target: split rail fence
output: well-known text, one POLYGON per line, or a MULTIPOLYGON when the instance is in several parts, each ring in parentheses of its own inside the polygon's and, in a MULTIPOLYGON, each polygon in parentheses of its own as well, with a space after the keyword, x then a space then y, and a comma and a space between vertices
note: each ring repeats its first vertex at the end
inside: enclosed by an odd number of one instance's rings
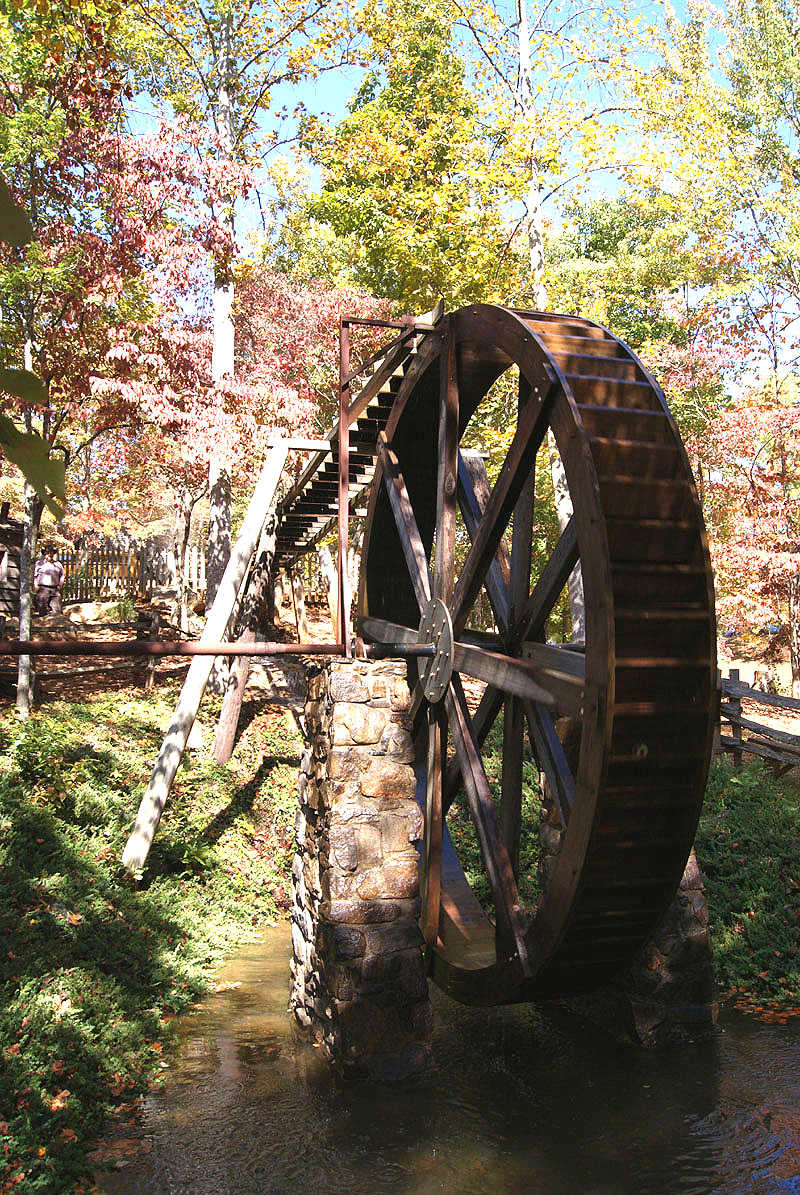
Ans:
POLYGON ((800 712, 800 700, 754 689, 739 681, 739 669, 731 669, 728 676, 721 679, 721 701, 720 710, 722 729, 730 729, 730 734, 720 734, 720 749, 732 755, 735 766, 741 766, 745 752, 771 763, 775 777, 783 775, 794 767, 800 766, 800 735, 760 723, 742 714, 742 701, 785 711, 800 712))

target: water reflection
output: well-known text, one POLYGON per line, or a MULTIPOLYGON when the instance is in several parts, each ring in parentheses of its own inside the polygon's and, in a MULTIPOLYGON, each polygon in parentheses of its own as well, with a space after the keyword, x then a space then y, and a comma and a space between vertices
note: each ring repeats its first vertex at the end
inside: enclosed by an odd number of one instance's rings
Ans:
POLYGON ((100 1177, 105 1195, 250 1195, 296 1193, 331 1186, 354 1193, 483 1195, 486 1190, 589 1195, 767 1195, 800 1190, 800 1026, 761 1026, 729 1013, 718 1038, 701 1046, 664 1053, 625 1048, 559 1012, 527 1006, 490 1010, 463 1009, 435 992, 437 1073, 430 1079, 394 1087, 340 1082, 304 1036, 295 1033, 286 1014, 288 932, 280 926, 229 964, 223 978, 241 981, 241 987, 210 999, 208 1011, 183 1019, 182 1051, 164 1090, 149 1098, 141 1130, 151 1149, 120 1171, 100 1177))

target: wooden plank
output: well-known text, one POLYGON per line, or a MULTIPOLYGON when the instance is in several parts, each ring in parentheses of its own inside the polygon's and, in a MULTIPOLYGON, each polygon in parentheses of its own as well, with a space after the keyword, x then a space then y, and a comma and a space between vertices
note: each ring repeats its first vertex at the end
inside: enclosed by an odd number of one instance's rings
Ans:
POLYGON ((575 782, 550 712, 540 704, 525 701, 523 704, 531 738, 539 767, 545 776, 551 796, 557 809, 562 826, 566 827, 574 800, 575 782))
POLYGON ((454 631, 457 636, 468 620, 470 611, 500 542, 528 474, 534 465, 536 453, 546 432, 549 408, 559 388, 554 383, 548 389, 541 402, 534 401, 528 402, 520 415, 513 440, 462 569, 454 594, 452 611, 454 631))
POLYGON ((434 706, 429 704, 427 711, 428 729, 428 743, 426 779, 425 815, 422 858, 422 895, 421 928, 427 946, 435 946, 439 936, 441 901, 443 828, 443 796, 447 749, 447 721, 441 703, 434 706))
POLYGON ((418 633, 415 629, 381 619, 367 617, 361 620, 360 627, 362 633, 372 640, 381 643, 395 643, 408 645, 418 643, 418 633))
MULTIPOLYGON (((532 553, 533 519, 534 515, 535 464, 525 481, 514 509, 512 537, 511 562, 508 577, 510 610, 506 630, 520 617, 529 596, 532 553)), ((530 385, 523 375, 519 378, 518 410, 520 414, 531 397, 530 385)))
POLYGON ((388 443, 385 433, 381 433, 378 443, 378 454, 391 507, 406 562, 420 611, 424 610, 430 601, 432 589, 430 574, 424 548, 398 459, 388 443))
POLYGON ((740 742, 729 736, 722 735, 719 740, 723 749, 729 752, 745 751, 769 761, 788 765, 792 767, 800 765, 799 761, 783 752, 744 739, 740 742))
POLYGON ((768 747, 783 755, 788 759, 795 759, 798 764, 800 764, 800 750, 792 746, 775 739, 770 735, 751 735, 748 739, 743 740, 745 743, 768 747))
POLYGON ((800 711, 800 700, 775 694, 766 693, 751 688, 738 680, 738 670, 731 669, 731 679, 722 678, 721 685, 722 692, 732 697, 743 698, 756 703, 777 708, 800 711), (733 671, 737 672, 737 677, 733 678, 733 671))
POLYGON ((733 703, 721 703, 719 712, 729 721, 736 724, 744 729, 775 738, 783 743, 800 747, 800 736, 755 722, 742 717, 733 703))
MULTIPOLYGON (((487 684, 472 721, 473 732, 479 748, 481 748, 503 705, 504 694, 487 684)), ((446 780, 444 807, 445 815, 450 808, 463 782, 460 762, 456 756, 448 765, 446 780)))
POLYGON ((501 837, 509 856, 515 877, 519 876, 519 856, 521 833, 521 818, 525 720, 522 703, 518 697, 506 697, 504 705, 503 740, 500 815, 499 820, 501 837))

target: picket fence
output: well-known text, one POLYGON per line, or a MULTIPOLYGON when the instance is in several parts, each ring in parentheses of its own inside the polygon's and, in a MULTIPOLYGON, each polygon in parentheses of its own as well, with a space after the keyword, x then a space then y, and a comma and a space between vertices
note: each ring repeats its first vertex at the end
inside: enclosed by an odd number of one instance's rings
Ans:
MULTIPOLYGON (((150 595, 155 588, 176 586, 177 560, 173 550, 161 547, 150 540, 144 544, 128 550, 116 547, 96 547, 73 552, 60 552, 55 555, 65 569, 65 582, 62 595, 64 601, 87 601, 125 596, 150 595)), ((327 590, 315 553, 308 553, 297 562, 295 569, 303 583, 307 597, 311 600, 322 600, 327 590)), ((193 544, 187 553, 184 575, 187 588, 196 593, 204 593, 206 588, 206 554, 203 547, 193 544)))
MULTIPOLYGON (((58 552, 57 558, 65 569, 65 582, 62 596, 65 601, 86 601, 127 595, 150 594, 155 587, 175 585, 177 575, 177 561, 174 551, 160 548, 149 542, 130 550, 114 547, 95 547, 73 552, 58 552)), ((206 558, 204 549, 195 545, 188 550, 184 574, 187 587, 197 593, 206 589, 206 558)))

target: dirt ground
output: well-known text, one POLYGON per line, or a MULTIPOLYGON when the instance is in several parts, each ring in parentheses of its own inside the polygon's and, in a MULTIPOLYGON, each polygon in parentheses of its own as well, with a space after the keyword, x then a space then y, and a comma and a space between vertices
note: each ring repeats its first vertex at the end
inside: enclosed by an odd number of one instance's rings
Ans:
MULTIPOLYGON (((147 663, 145 659, 113 658, 89 655, 85 656, 37 656, 36 667, 39 678, 39 705, 56 699, 78 700, 102 689, 120 689, 144 684, 147 663), (79 669, 100 669, 80 676, 74 675, 79 669)), ((88 602, 68 605, 62 615, 36 616, 33 621, 32 636, 38 640, 77 640, 108 641, 119 638, 129 641, 136 637, 132 630, 116 628, 107 624, 114 621, 116 602, 88 602)), ((309 641, 329 644, 335 641, 327 607, 308 603, 307 608, 309 641)), ((17 662, 15 657, 0 656, 0 704, 13 703, 17 662)), ((154 668, 155 685, 164 680, 184 677, 191 660, 166 657, 156 662, 154 668)), ((297 634, 292 603, 284 602, 274 632, 274 639, 284 642, 296 640, 297 634)), ((162 640, 173 641, 181 637, 176 627, 166 626, 160 633, 162 640)), ((17 620, 11 619, 6 622, 5 635, 10 638, 18 636, 17 620)))

